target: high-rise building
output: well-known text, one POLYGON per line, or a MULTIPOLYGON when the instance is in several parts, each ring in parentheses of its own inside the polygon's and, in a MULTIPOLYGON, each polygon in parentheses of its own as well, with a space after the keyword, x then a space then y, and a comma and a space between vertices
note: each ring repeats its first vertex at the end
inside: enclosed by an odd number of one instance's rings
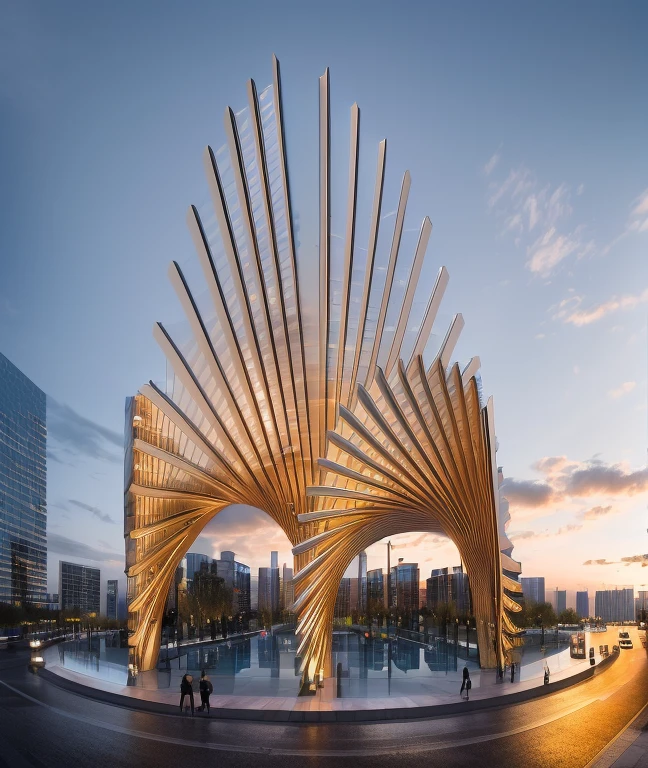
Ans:
POLYGON ((643 590, 639 590, 637 598, 635 598, 635 616, 638 621, 646 621, 648 617, 648 591, 643 590))
POLYGON ((186 572, 185 577, 187 581, 187 587, 190 591, 193 582, 194 574, 200 572, 202 563, 211 564, 213 558, 207 555, 193 552, 188 552, 185 557, 186 563, 186 572))
POLYGON ((546 603, 545 590, 545 577, 523 577, 519 579, 522 586, 523 595, 526 600, 530 600, 537 603, 546 603))
POLYGON ((584 591, 577 591, 576 596, 576 613, 582 618, 589 618, 589 598, 588 591, 586 590, 584 591))
POLYGON ((345 618, 351 615, 351 578, 342 578, 339 586, 335 604, 334 615, 337 618, 345 618))
POLYGON ((359 552, 358 561, 358 596, 357 609, 361 615, 366 612, 367 604, 367 556, 365 551, 359 552))
POLYGON ((631 621, 635 620, 634 609, 634 588, 617 588, 612 590, 597 590, 595 594, 595 616, 606 622, 612 622, 631 621))
POLYGON ((119 597, 118 580, 108 580, 107 583, 106 616, 108 619, 117 620, 118 616, 118 605, 119 597))
POLYGON ((33 604, 40 606, 45 605, 47 588, 46 497, 46 395, 5 357, 0 353, 0 602, 16 605, 33 604))
POLYGON ((267 567, 260 567, 258 570, 258 609, 260 612, 264 610, 269 610, 275 613, 280 609, 280 589, 279 568, 267 567))
POLYGON ((278 552, 276 551, 271 551, 271 568, 278 568, 278 552))
POLYGON ((63 561, 59 561, 59 604, 61 610, 70 610, 75 609, 79 611, 81 615, 92 613, 100 614, 100 569, 63 561))
POLYGON ((250 567, 235 560, 235 553, 231 551, 222 551, 220 560, 213 560, 217 575, 224 579, 226 585, 232 590, 233 600, 232 610, 236 613, 246 613, 250 611, 251 607, 251 598, 250 567))
POLYGON ((567 593, 566 590, 560 590, 556 588, 555 591, 555 609, 558 616, 566 610, 567 593))
POLYGON ((452 567, 452 573, 446 568, 432 570, 430 578, 426 580, 426 605, 429 610, 435 611, 440 604, 453 604, 457 613, 461 616, 471 614, 469 583, 461 565, 452 567))
POLYGON ((418 613, 419 607, 419 573, 418 564, 414 563, 399 563, 398 565, 391 567, 390 590, 391 588, 391 605, 406 613, 418 613))
POLYGON ((294 600, 293 569, 286 566, 285 562, 283 565, 281 583, 281 609, 290 611, 294 600))
POLYGON ((383 607, 385 598, 384 593, 384 575, 382 569, 375 569, 367 572, 367 599, 372 602, 372 607, 375 607, 376 603, 380 603, 383 607))

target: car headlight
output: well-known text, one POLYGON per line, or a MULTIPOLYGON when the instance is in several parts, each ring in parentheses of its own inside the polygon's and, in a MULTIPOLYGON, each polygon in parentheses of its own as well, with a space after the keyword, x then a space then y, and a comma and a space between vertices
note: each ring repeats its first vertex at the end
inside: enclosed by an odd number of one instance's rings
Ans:
POLYGON ((44 661, 43 657, 41 656, 33 656, 31 659, 32 663, 43 663, 44 661))
POLYGON ((30 647, 35 648, 36 648, 40 647, 41 643, 41 641, 39 640, 31 640, 30 643, 30 647))

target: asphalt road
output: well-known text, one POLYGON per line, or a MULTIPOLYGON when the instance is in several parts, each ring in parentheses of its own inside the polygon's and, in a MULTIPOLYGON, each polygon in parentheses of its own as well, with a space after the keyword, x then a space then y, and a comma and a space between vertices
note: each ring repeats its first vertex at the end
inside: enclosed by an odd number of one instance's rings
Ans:
MULTIPOLYGON (((25 652, 5 653, 0 658, 0 764, 17 768, 106 766, 181 767, 205 764, 262 768, 279 765, 283 768, 408 765, 532 767, 585 767, 627 724, 645 705, 648 698, 648 657, 634 629, 635 650, 624 650, 611 667, 592 679, 564 691, 521 704, 454 716, 422 720, 366 724, 296 725, 208 720, 204 718, 149 714, 105 704, 62 690, 27 670, 25 652)), ((613 636, 610 632, 605 642, 611 643, 613 636)))

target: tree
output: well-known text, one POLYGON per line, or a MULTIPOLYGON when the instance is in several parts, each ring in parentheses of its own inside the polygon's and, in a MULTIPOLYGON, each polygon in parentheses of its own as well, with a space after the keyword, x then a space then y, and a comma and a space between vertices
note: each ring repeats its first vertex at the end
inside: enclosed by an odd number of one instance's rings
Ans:
MULTIPOLYGON (((194 618, 198 620, 199 628, 209 622, 214 627, 219 616, 221 620, 223 637, 227 635, 227 617, 231 612, 232 608, 233 592, 221 577, 217 576, 215 567, 212 565, 211 569, 203 568, 194 575, 193 585, 189 599, 189 604, 194 610, 194 618)), ((216 630, 212 629, 212 637, 216 630)))
POLYGON ((560 613, 558 617, 558 622, 562 624, 566 624, 571 625, 579 623, 581 618, 579 614, 571 608, 568 608, 560 613))
POLYGON ((515 622, 527 627, 538 626, 548 627, 553 626, 557 623, 557 618, 553 607, 548 603, 537 603, 531 600, 526 600, 524 604, 522 613, 515 615, 515 622))

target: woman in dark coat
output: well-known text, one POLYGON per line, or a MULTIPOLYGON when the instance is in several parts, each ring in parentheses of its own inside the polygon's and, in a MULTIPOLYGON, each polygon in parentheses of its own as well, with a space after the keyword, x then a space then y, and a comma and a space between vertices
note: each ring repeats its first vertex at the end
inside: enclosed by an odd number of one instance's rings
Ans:
POLYGON ((181 683, 181 688, 180 711, 183 712, 183 707, 185 696, 189 697, 191 709, 191 715, 194 716, 194 699, 192 686, 193 676, 187 673, 183 677, 181 683))

